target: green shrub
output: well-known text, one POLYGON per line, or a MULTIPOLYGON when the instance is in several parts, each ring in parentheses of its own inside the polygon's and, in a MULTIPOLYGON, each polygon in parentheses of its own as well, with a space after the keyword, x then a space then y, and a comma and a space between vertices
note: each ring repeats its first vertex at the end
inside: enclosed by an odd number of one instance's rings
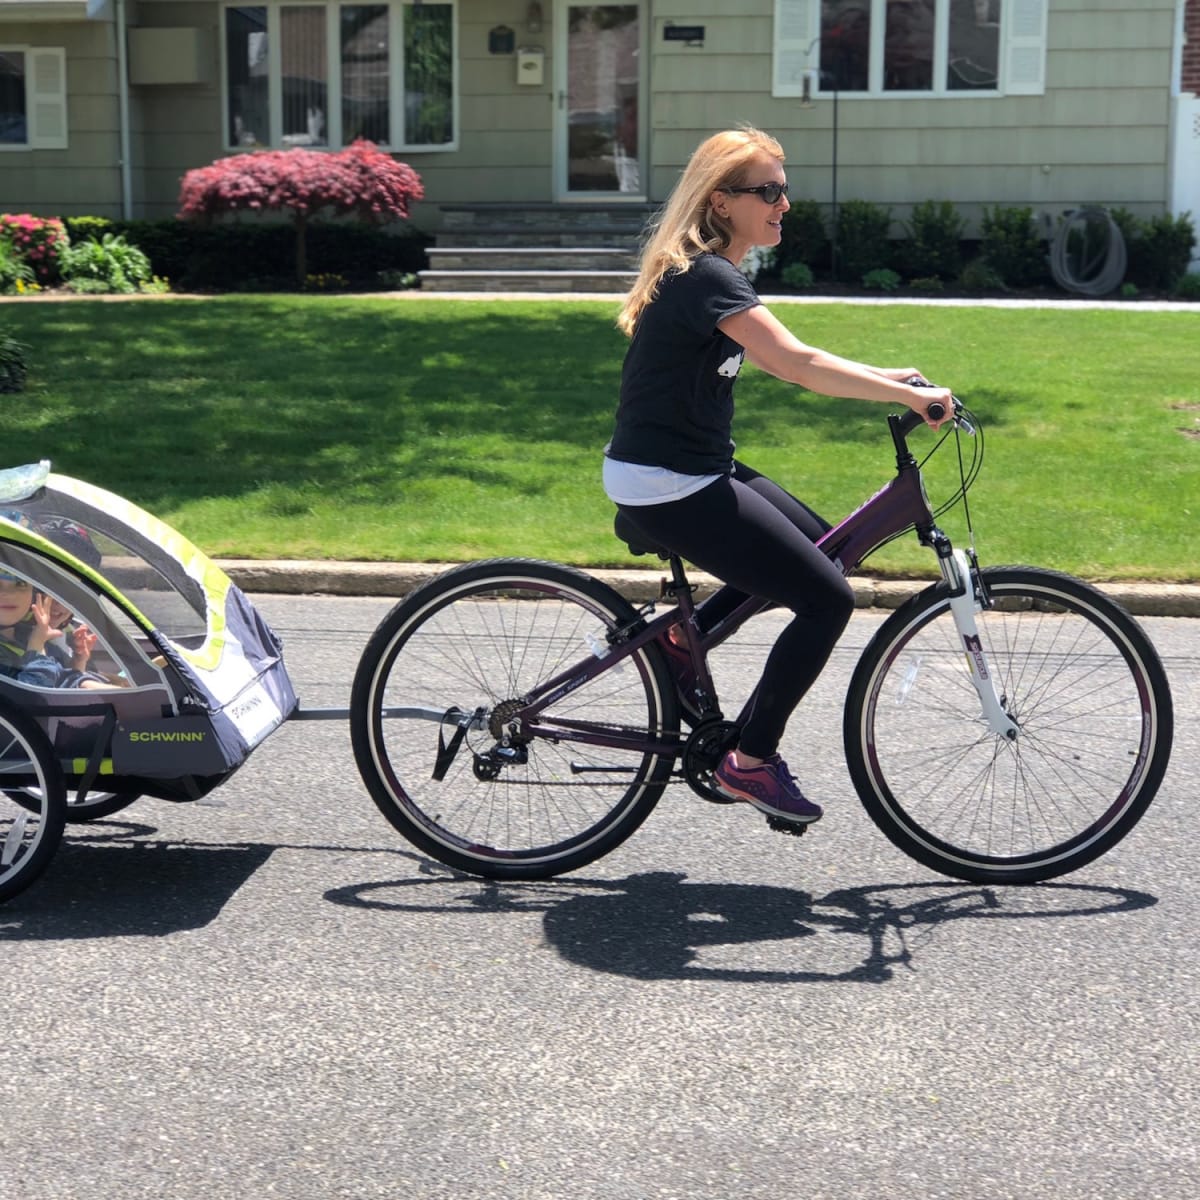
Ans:
POLYGON ((942 279, 938 275, 913 278, 909 282, 909 288, 915 291, 932 292, 944 291, 944 284, 942 279))
POLYGON ((1175 297, 1185 300, 1200 300, 1200 273, 1192 272, 1180 277, 1175 286, 1173 293, 1175 297))
POLYGON ((796 199, 783 217, 781 240, 777 250, 781 273, 791 264, 803 264, 813 268, 824 262, 828 252, 829 240, 820 205, 812 199, 796 199))
POLYGON ((1108 210, 1109 216, 1117 226, 1121 233, 1127 249, 1136 238, 1140 222, 1136 215, 1124 207, 1115 207, 1108 210))
POLYGON ((870 201, 850 200, 840 207, 837 220, 838 240, 836 272, 839 278, 853 280, 862 278, 866 273, 889 266, 892 256, 892 248, 888 236, 891 224, 890 209, 870 201))
POLYGON ((862 278, 863 285, 868 288, 875 288, 887 291, 896 291, 902 279, 897 272, 884 268, 876 268, 865 273, 862 278))
POLYGON ((983 257, 977 257, 968 262, 964 267, 959 277, 959 284, 965 289, 972 291, 1006 291, 1005 281, 989 264, 983 257))
POLYGON ((812 270, 805 262, 795 261, 784 267, 781 273, 781 280, 789 286, 798 289, 812 286, 814 282, 814 275, 812 270))
POLYGON ((914 206, 909 220, 904 223, 906 238, 901 247, 900 258, 906 273, 914 277, 952 279, 958 275, 962 266, 961 242, 965 229, 965 221, 950 202, 926 200, 914 206))
POLYGON ((128 294, 138 291, 141 285, 151 280, 151 266, 148 258, 140 249, 131 245, 118 235, 107 232, 102 234, 100 240, 85 239, 69 247, 61 257, 62 272, 68 287, 75 292, 128 294))
POLYGON ((981 255, 1006 286, 1020 288, 1046 282, 1048 278, 1047 252, 1046 247, 1034 224, 1032 207, 996 207, 990 210, 985 208, 982 223, 981 255))
POLYGON ((304 291, 331 292, 340 292, 349 290, 348 280, 342 275, 335 273, 323 273, 306 275, 304 291))
POLYGON ((1197 239, 1190 214, 1160 214, 1147 220, 1141 219, 1125 208, 1117 208, 1110 211, 1110 215, 1124 237, 1127 254, 1126 279, 1141 288, 1170 293, 1187 271, 1197 239))
MULTIPOLYGON (((104 228, 142 250, 148 256, 155 276, 169 278, 177 288, 188 290, 264 290, 278 288, 294 290, 295 233, 290 226, 278 221, 219 222, 210 226, 170 219, 104 222, 104 228)), ((380 270, 412 274, 427 266, 425 248, 432 239, 410 228, 394 233, 373 226, 343 222, 316 222, 307 231, 308 269, 311 274, 341 274, 354 286, 375 287, 380 270)), ((71 218, 69 228, 82 221, 101 222, 99 218, 71 218)))
POLYGON ((417 287, 419 283, 418 277, 415 273, 389 269, 380 271, 376 274, 376 281, 381 289, 389 291, 411 290, 417 287))
POLYGON ((35 277, 33 269, 18 252, 12 243, 0 236, 0 293, 9 293, 20 290, 26 285, 34 283, 35 277))
POLYGON ((28 348, 0 329, 0 393, 16 393, 23 390, 27 376, 27 366, 26 353, 28 348))
POLYGON ((777 255, 775 247, 759 246, 752 246, 740 264, 740 268, 749 280, 753 281, 762 276, 767 276, 775 273, 777 255))
POLYGON ((79 295, 131 294, 137 290, 135 287, 122 285, 115 286, 106 279, 91 277, 83 275, 66 280, 66 285, 69 290, 79 295))
POLYGON ((63 222, 72 244, 82 240, 100 240, 105 232, 120 232, 114 228, 114 220, 106 217, 92 216, 83 215, 63 218, 63 222))

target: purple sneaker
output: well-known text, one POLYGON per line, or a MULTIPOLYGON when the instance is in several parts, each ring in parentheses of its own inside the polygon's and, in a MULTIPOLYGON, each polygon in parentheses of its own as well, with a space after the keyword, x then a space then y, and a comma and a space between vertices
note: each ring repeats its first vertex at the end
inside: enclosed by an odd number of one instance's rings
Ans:
POLYGON ((731 799, 747 802, 767 814, 795 824, 807 824, 822 817, 822 809, 802 795, 784 760, 776 753, 759 766, 743 769, 735 765, 732 751, 725 757, 714 773, 714 781, 718 790, 731 799))

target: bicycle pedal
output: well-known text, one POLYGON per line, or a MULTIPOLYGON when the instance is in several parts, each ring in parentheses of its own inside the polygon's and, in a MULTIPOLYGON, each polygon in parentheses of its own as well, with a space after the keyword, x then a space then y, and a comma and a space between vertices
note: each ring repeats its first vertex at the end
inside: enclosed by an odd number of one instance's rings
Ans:
POLYGON ((809 823, 801 823, 789 821, 768 814, 766 820, 769 827, 776 831, 798 837, 803 835, 809 827, 809 823))

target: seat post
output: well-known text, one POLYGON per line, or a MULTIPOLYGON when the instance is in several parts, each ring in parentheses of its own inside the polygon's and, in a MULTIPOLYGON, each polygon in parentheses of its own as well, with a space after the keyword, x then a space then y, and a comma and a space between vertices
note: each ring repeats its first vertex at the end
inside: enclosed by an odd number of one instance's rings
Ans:
POLYGON ((687 578, 681 557, 672 553, 669 557, 672 578, 671 589, 673 594, 690 593, 692 588, 687 578))

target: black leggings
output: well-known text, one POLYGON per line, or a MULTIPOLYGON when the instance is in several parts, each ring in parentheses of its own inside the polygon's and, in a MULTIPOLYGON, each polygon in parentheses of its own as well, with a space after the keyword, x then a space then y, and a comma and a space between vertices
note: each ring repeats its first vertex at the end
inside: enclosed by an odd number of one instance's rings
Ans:
POLYGON ((667 547, 725 584, 698 609, 700 629, 710 630, 749 595, 764 598, 796 613, 769 653, 762 676, 744 713, 739 748, 752 757, 766 758, 776 752, 789 716, 820 674, 854 609, 854 592, 842 574, 813 543, 831 527, 819 515, 764 476, 735 461, 734 473, 683 499, 647 506, 619 506, 621 513, 652 541, 667 547))

